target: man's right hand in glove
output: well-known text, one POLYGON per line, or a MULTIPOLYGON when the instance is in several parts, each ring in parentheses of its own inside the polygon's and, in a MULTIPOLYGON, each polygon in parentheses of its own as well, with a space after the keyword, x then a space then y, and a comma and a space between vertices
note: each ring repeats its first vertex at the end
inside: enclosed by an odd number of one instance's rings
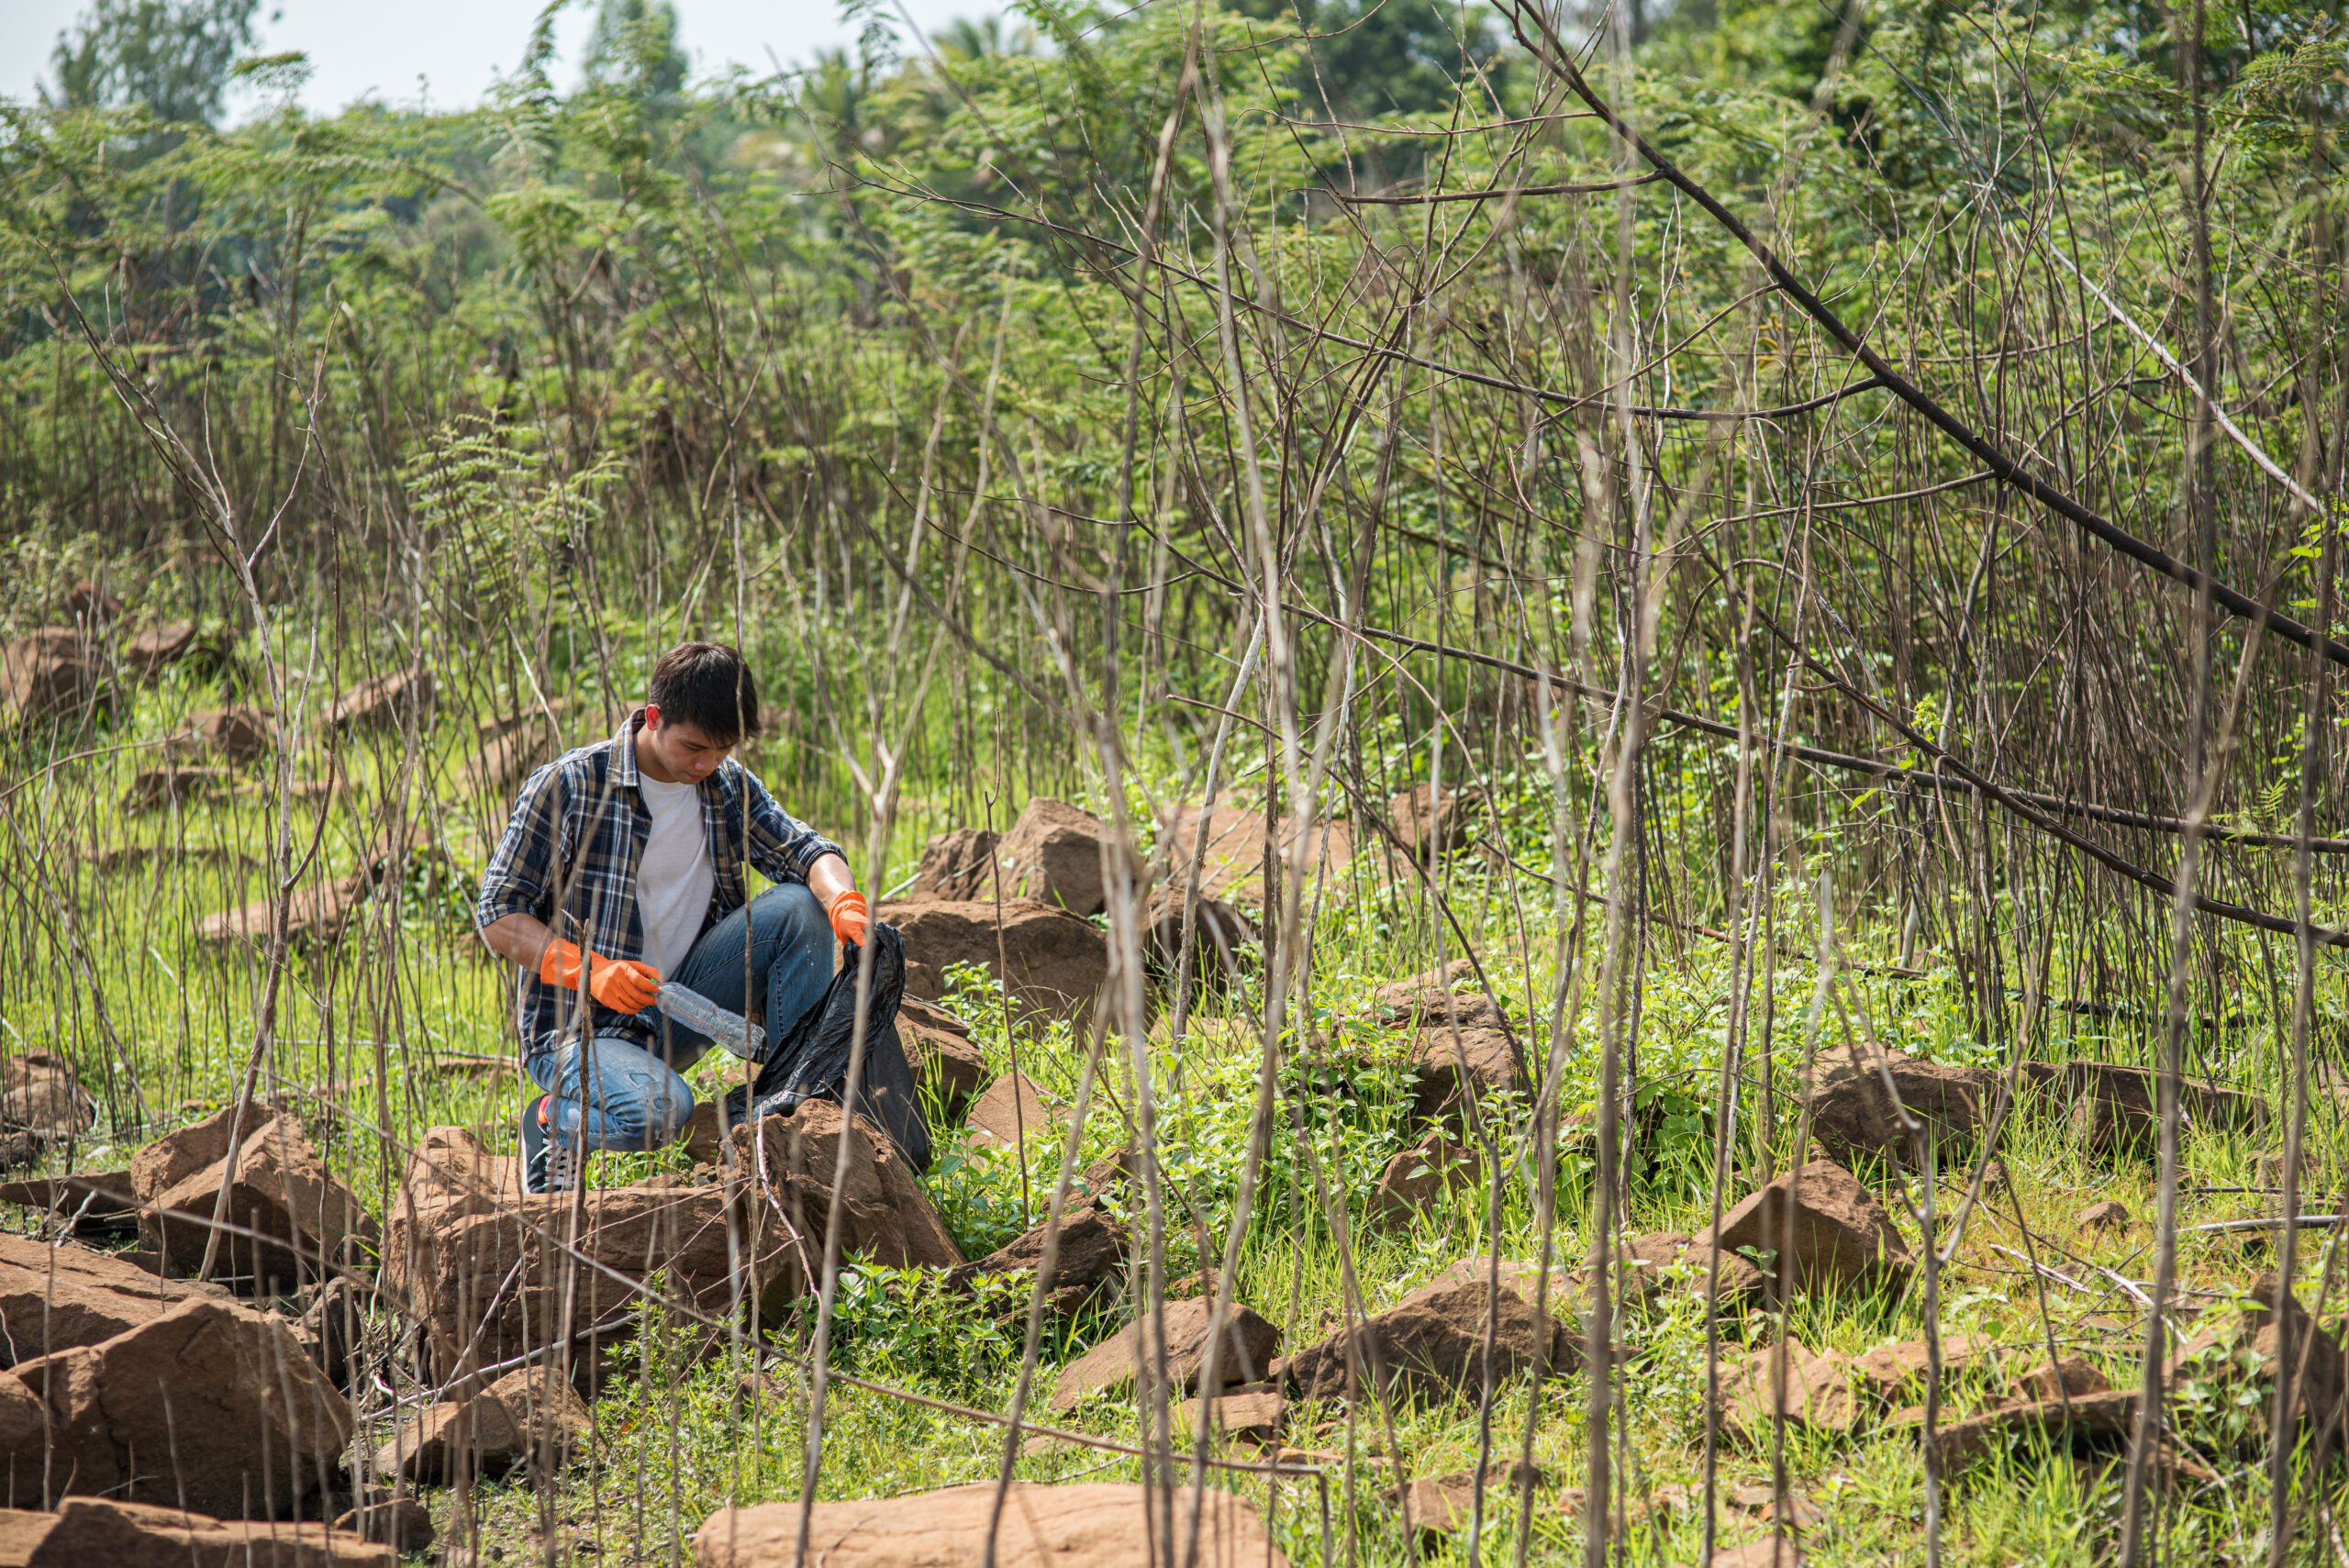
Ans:
POLYGON ((582 951, 574 942, 558 939, 550 941, 541 957, 538 972, 541 981, 566 989, 576 990, 584 965, 587 968, 589 994, 605 1007, 624 1014, 636 1014, 653 1004, 661 980, 659 971, 639 961, 618 960, 582 951))

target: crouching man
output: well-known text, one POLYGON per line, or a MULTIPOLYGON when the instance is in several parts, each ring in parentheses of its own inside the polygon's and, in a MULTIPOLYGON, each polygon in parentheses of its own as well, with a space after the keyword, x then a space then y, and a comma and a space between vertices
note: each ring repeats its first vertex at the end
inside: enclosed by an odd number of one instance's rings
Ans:
POLYGON ((646 1150, 674 1140, 696 1106, 681 1074, 713 1043, 655 1006, 657 987, 668 978, 738 1014, 763 1009, 767 1040, 777 1043, 824 995, 832 978, 833 940, 863 941, 870 914, 838 846, 785 812, 730 751, 760 728, 756 686, 738 651, 727 646, 686 642, 668 651, 653 669, 644 706, 630 714, 611 739, 567 753, 529 777, 484 875, 474 917, 488 948, 520 969, 516 1013, 525 1071, 541 1091, 522 1110, 521 1135, 529 1192, 565 1191, 579 1183, 582 1150, 646 1150), (745 903, 744 862, 778 884, 745 903))

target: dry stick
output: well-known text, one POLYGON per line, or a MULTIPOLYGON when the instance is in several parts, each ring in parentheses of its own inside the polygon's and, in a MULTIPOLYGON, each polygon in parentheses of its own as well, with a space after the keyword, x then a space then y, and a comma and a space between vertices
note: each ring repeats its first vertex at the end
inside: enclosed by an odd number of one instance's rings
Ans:
POLYGON ((1790 299, 1885 386, 1931 424, 1974 455, 1998 479, 2125 557, 2191 590, 2208 593, 2215 605, 2239 619, 2265 618, 2270 629, 2296 646, 2317 651, 2332 662, 2349 664, 2349 645, 2266 606, 2111 522, 2048 480, 2040 478, 1906 377, 1820 298, 1727 206, 1631 128, 1608 102, 1598 95, 1543 16, 1512 0, 1499 0, 1520 41, 1667 181, 1695 203, 1757 260, 1790 299))

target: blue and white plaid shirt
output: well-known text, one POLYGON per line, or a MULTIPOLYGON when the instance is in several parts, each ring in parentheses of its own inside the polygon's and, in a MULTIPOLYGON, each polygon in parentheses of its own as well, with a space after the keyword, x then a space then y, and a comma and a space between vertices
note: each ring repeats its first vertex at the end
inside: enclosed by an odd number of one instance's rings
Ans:
MULTIPOLYGON (((644 939, 636 895, 638 864, 652 818, 641 796, 633 741, 643 710, 630 712, 612 739, 568 752, 534 772, 521 787, 513 814, 484 873, 474 914, 478 929, 514 913, 532 914, 562 937, 610 959, 642 960, 644 939)), ((713 894, 702 929, 744 905, 743 862, 776 882, 804 882, 814 861, 840 847, 782 810, 757 779, 730 757, 698 787, 714 873, 713 894)), ((582 992, 547 984, 533 972, 521 972, 515 1016, 526 1060, 556 1050, 563 1035, 579 1031, 582 992)), ((650 1049, 654 1043, 651 1015, 620 1015, 589 1000, 589 1033, 627 1038, 650 1049)))

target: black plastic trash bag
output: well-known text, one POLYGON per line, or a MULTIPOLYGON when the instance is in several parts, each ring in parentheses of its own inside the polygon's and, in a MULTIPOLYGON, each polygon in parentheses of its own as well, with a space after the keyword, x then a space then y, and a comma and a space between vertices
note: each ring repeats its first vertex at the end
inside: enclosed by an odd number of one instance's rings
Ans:
MULTIPOLYGON (((854 1037, 856 995, 862 957, 857 945, 842 944, 842 964, 823 998, 783 1039, 774 1041, 747 1096, 740 1086, 728 1094, 723 1118, 727 1126, 791 1111, 805 1100, 819 1098, 841 1104, 854 1037)), ((903 941, 895 927, 875 921, 868 929, 872 972, 860 1093, 852 1113, 863 1115, 887 1133, 902 1158, 918 1175, 928 1172, 933 1151, 910 1067, 896 1025, 904 980, 903 941)))

